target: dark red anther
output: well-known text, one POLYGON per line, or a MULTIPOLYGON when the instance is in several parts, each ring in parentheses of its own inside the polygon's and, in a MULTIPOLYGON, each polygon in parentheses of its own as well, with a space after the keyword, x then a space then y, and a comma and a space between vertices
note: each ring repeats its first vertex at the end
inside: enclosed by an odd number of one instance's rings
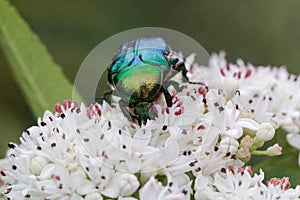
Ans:
POLYGON ((202 95, 204 98, 206 96, 206 92, 207 92, 205 87, 202 86, 198 88, 198 93, 202 95))
POLYGON ((58 103, 55 105, 55 111, 58 113, 62 113, 63 112, 62 109, 62 105, 58 103))
POLYGON ((76 108, 78 107, 78 103, 75 101, 74 101, 72 106, 72 101, 70 100, 64 100, 63 103, 63 105, 59 103, 58 102, 55 106, 55 111, 58 113, 62 113, 64 108, 64 110, 66 110, 72 108, 76 108))
POLYGON ((241 180, 238 182, 238 186, 241 186, 242 185, 242 181, 241 180))
POLYGON ((77 101, 74 101, 73 103, 73 107, 76 108, 78 107, 78 105, 77 101))
POLYGON ((241 77, 241 72, 238 72, 237 74, 237 78, 240 79, 241 77))
POLYGON ((177 104, 175 103, 179 101, 178 97, 174 96, 172 98, 172 103, 175 104, 177 104))
POLYGON ((60 176, 53 174, 52 173, 51 178, 56 180, 58 181, 62 180, 60 178, 60 176))
POLYGON ((176 116, 181 115, 183 113, 184 109, 184 107, 183 106, 179 107, 179 110, 174 113, 176 116))
POLYGON ((182 101, 178 101, 177 105, 175 106, 179 107, 182 106, 182 101))
POLYGON ((289 181, 289 178, 288 177, 285 177, 281 178, 281 180, 284 190, 288 190, 289 189, 291 185, 289 181))
POLYGON ((228 63, 226 67, 227 69, 227 71, 231 71, 230 70, 231 63, 228 63))
POLYGON ((167 112, 165 113, 170 114, 169 108, 167 106, 166 111, 167 112))
POLYGON ((71 107, 71 100, 64 100, 63 104, 65 109, 67 109, 71 107))
POLYGON ((238 173, 240 173, 244 174, 245 169, 243 168, 238 168, 237 172, 238 170, 238 173))
POLYGON ((223 68, 220 68, 220 72, 222 76, 226 76, 223 68))
POLYGON ((248 165, 247 170, 251 177, 253 174, 253 172, 251 166, 249 166, 248 165))
POLYGON ((162 114, 166 114, 165 113, 169 114, 170 112, 168 107, 164 108, 162 108, 162 114))
POLYGON ((94 104, 94 107, 97 115, 100 116, 101 116, 101 111, 98 105, 96 104, 94 104))
POLYGON ((91 119, 94 115, 101 116, 101 111, 98 105, 96 104, 92 104, 86 108, 88 118, 91 119))
POLYGON ((199 125, 197 128, 197 130, 204 130, 205 128, 205 126, 203 125, 199 125))
POLYGON ((245 78, 248 78, 251 74, 252 73, 251 69, 247 69, 245 76, 245 78))
POLYGON ((279 179, 281 178, 273 178, 268 181, 267 180, 267 185, 268 187, 271 183, 274 186, 281 185, 281 186, 284 190, 288 190, 290 188, 290 184, 289 179, 288 177, 282 177, 284 178, 279 179))
POLYGON ((235 174, 234 167, 232 166, 228 166, 229 171, 233 174, 235 174))

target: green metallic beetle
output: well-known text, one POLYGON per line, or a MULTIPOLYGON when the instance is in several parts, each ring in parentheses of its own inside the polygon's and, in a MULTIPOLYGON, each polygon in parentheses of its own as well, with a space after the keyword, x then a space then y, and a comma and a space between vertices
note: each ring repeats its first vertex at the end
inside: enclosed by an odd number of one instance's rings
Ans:
POLYGON ((108 81, 113 87, 118 96, 121 98, 119 102, 120 107, 123 113, 128 119, 140 123, 138 124, 144 123, 149 119, 154 119, 156 115, 153 109, 153 104, 163 93, 168 107, 172 107, 172 97, 166 88, 172 84, 178 84, 170 80, 174 75, 181 71, 186 78, 186 71, 183 60, 175 56, 162 38, 142 38, 126 43, 124 43, 114 57, 111 64, 108 68, 108 81))

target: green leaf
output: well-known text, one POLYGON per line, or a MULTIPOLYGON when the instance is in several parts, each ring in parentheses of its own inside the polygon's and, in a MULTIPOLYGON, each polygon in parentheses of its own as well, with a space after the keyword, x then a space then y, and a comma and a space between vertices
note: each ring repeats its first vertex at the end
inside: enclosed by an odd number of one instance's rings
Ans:
MULTIPOLYGON (((7 0, 0 0, 0 44, 13 72, 15 78, 23 92, 29 105, 36 116, 41 116, 45 110, 53 110, 54 106, 57 102, 61 102, 65 99, 72 99, 73 86, 64 75, 61 68, 55 63, 45 47, 36 35, 32 31, 28 25, 17 12, 15 8, 11 6, 7 0)), ((81 101, 81 98, 77 95, 76 100, 81 101)))
POLYGON ((273 163, 267 167, 262 169, 265 173, 265 183, 267 179, 268 180, 269 180, 274 177, 280 178, 285 177, 289 177, 290 182, 292 187, 294 187, 300 184, 299 177, 300 179, 300 170, 297 162, 297 158, 294 159, 290 158, 289 159, 285 159, 278 163, 273 163))

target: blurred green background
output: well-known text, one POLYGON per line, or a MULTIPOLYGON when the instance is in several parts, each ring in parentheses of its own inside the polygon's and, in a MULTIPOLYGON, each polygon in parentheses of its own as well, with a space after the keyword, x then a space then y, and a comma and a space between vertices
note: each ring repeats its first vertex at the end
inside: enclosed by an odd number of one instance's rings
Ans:
MULTIPOLYGON (((290 72, 299 73, 300 59, 300 11, 300 1, 294 0, 253 0, 249 3, 239 0, 216 1, 218 0, 204 1, 91 1, 80 0, 76 1, 62 1, 54 0, 50 1, 30 0, 23 1, 11 0, 12 4, 16 7, 24 18, 45 44, 57 63, 63 66, 66 75, 73 83, 78 68, 88 53, 102 41, 115 34, 129 29, 148 26, 163 27, 176 30, 188 35, 198 41, 209 53, 223 50, 227 52, 229 60, 234 61, 240 57, 257 65, 261 64, 286 65, 290 72)), ((0 91, 1 95, 0 102, 0 155, 4 156, 8 141, 17 141, 22 131, 36 122, 29 109, 18 86, 14 80, 11 71, 0 49, 0 91)))

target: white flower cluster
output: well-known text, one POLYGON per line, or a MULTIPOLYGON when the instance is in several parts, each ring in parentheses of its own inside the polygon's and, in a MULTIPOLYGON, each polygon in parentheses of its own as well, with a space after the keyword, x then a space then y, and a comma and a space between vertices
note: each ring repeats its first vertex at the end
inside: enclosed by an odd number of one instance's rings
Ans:
MULTIPOLYGON (((300 78, 299 76, 288 73, 285 67, 279 67, 263 66, 255 67, 250 63, 245 64, 242 59, 237 60, 236 64, 228 63, 225 57, 225 53, 221 52, 220 54, 212 54, 209 64, 209 67, 201 67, 189 74, 190 80, 197 79, 199 77, 207 84, 210 89, 222 89, 228 97, 227 99, 231 98, 232 102, 234 92, 238 91, 239 97, 235 100, 235 104, 238 108, 241 117, 244 117, 253 119, 260 124, 262 131, 257 131, 255 139, 266 141, 272 139, 275 132, 267 127, 271 125, 276 129, 281 126, 288 134, 287 137, 289 144, 295 148, 300 150, 300 92, 300 78), (269 134, 263 134, 268 132, 269 129, 269 134), (268 125, 264 123, 270 123, 268 125)), ((280 152, 278 146, 269 149, 269 155, 280 152)), ((300 153, 299 155, 299 167, 300 165, 300 153)))
POLYGON ((221 173, 216 173, 213 179, 207 180, 203 180, 203 177, 197 177, 195 184, 197 186, 202 185, 202 187, 196 188, 195 199, 226 199, 235 200, 246 199, 253 200, 286 199, 286 200, 293 199, 298 199, 300 186, 295 189, 290 189, 289 178, 274 178, 267 182, 267 184, 261 183, 264 178, 264 174, 261 170, 259 175, 255 174, 252 178, 252 171, 250 167, 242 168, 238 168, 230 166, 229 168, 221 170, 221 173), (204 188, 202 182, 206 183, 204 188))
POLYGON ((245 162, 249 161, 252 155, 262 155, 275 156, 281 154, 281 148, 277 143, 264 150, 260 150, 264 143, 272 139, 277 128, 281 127, 288 131, 291 144, 300 149, 300 142, 295 142, 300 126, 300 105, 299 82, 296 76, 288 74, 284 68, 256 67, 238 60, 237 64, 227 63, 224 53, 212 56, 208 67, 197 66, 192 55, 186 59, 187 75, 191 82, 182 81, 183 77, 177 76, 173 79, 181 84, 181 91, 175 90, 171 85, 169 89, 172 94, 173 107, 168 107, 162 102, 162 98, 153 104, 157 118, 139 126, 128 121, 115 102, 112 107, 105 102, 101 105, 96 103, 87 107, 83 105, 78 106, 75 102, 65 101, 63 105, 56 105, 56 114, 46 111, 43 117, 38 120, 38 125, 30 128, 23 132, 19 145, 10 143, 7 157, 1 163, 1 172, 2 190, 6 196, 12 199, 53 199, 92 200, 111 199, 128 200, 141 199, 145 200, 162 199, 267 199, 299 199, 300 187, 290 188, 288 178, 272 179, 266 184, 263 183, 264 175, 262 171, 257 175, 252 176, 251 167, 243 167, 245 162))

